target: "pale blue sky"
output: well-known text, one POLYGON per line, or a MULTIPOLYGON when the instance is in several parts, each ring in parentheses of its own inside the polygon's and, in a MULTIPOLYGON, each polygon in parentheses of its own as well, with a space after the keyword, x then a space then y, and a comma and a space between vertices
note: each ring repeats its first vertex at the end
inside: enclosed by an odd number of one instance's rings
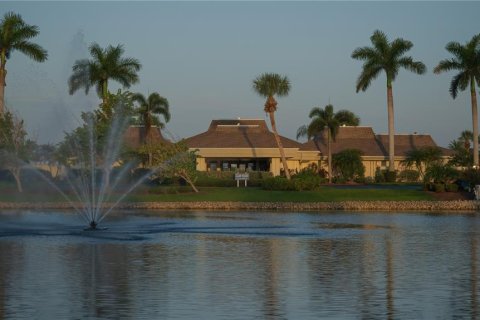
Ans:
POLYGON ((156 91, 170 100, 172 118, 166 128, 176 137, 186 137, 205 131, 213 118, 266 118, 263 112, 264 99, 256 95, 251 88, 252 79, 264 72, 274 72, 287 75, 291 81, 292 88, 289 97, 279 99, 278 128, 282 135, 294 139, 297 127, 308 122, 308 111, 315 106, 323 107, 330 101, 336 109, 348 109, 358 114, 363 125, 372 126, 377 133, 387 132, 386 91, 385 76, 379 77, 366 92, 355 93, 355 81, 361 70, 361 62, 350 59, 350 54, 357 47, 371 44, 369 38, 375 29, 383 30, 391 39, 401 37, 412 41, 415 47, 408 53, 427 64, 428 72, 421 77, 402 70, 394 84, 396 127, 397 133, 430 133, 439 144, 445 146, 463 130, 472 128, 469 93, 463 92, 454 101, 448 91, 452 74, 433 75, 432 70, 439 60, 450 57, 444 48, 447 42, 454 40, 463 43, 480 31, 480 2, 182 2, 2 2, 0 12, 15 11, 28 23, 39 26, 40 35, 34 40, 48 50, 49 58, 46 63, 35 63, 15 51, 7 65, 8 72, 6 94, 7 105, 16 110, 26 121, 30 133, 41 142, 56 142, 62 139, 64 131, 76 127, 79 113, 99 103, 94 93, 87 97, 80 91, 73 96, 68 95, 67 82, 74 60, 88 57, 87 46, 94 41, 102 46, 124 44, 126 55, 139 59, 143 66, 140 72, 140 82, 129 89, 134 92, 150 93, 156 91))

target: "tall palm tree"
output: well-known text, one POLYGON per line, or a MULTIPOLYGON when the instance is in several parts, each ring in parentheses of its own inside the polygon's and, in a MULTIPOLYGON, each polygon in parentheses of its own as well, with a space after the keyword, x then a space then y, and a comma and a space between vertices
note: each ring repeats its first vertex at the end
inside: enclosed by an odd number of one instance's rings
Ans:
POLYGON ((469 130, 465 130, 461 132, 459 139, 460 142, 463 142, 464 146, 464 147, 466 150, 470 150, 471 146, 471 141, 473 141, 473 132, 469 130))
POLYGON ((256 93, 263 97, 267 98, 266 102, 264 106, 264 110, 269 116, 273 133, 280 152, 281 159, 287 180, 291 178, 286 159, 282 143, 276 127, 275 116, 275 112, 277 109, 277 102, 274 97, 275 95, 279 97, 287 96, 291 88, 289 80, 286 76, 282 76, 274 73, 264 73, 253 80, 253 88, 256 93))
POLYGON ((37 26, 25 24, 21 16, 12 12, 7 12, 0 22, 0 116, 4 111, 4 92, 6 84, 6 77, 7 73, 6 66, 6 62, 10 57, 12 52, 16 50, 21 52, 35 61, 42 62, 46 60, 48 55, 46 50, 37 44, 31 42, 28 40, 38 35, 39 31, 37 26))
POLYGON ((401 67, 417 74, 421 74, 425 73, 426 69, 425 65, 419 61, 414 61, 412 57, 403 55, 413 47, 413 43, 400 37, 390 42, 382 31, 376 30, 370 38, 374 47, 360 47, 354 50, 351 57, 355 59, 365 61, 363 65, 363 69, 357 80, 356 87, 356 92, 367 90, 373 80, 377 78, 381 71, 384 71, 386 75, 387 93, 388 121, 389 145, 389 171, 395 171, 394 160, 394 109, 392 84, 395 79, 401 67))
POLYGON ((460 71, 451 79, 450 89, 450 93, 453 99, 457 97, 458 90, 463 91, 470 87, 472 113, 473 131, 473 154, 474 160, 473 165, 478 168, 479 164, 478 129, 478 120, 477 99, 475 85, 475 81, 480 87, 480 34, 476 34, 464 46, 457 42, 449 42, 446 46, 446 50, 454 56, 453 58, 441 60, 434 70, 434 73, 438 74, 442 72, 454 71, 460 71))
POLYGON ((151 94, 147 98, 140 93, 137 93, 132 96, 133 101, 138 103, 139 107, 136 111, 140 116, 145 129, 145 142, 149 142, 150 138, 150 134, 152 125, 158 125, 159 127, 163 127, 163 124, 160 120, 156 115, 161 115, 165 118, 165 122, 169 122, 170 118, 169 105, 168 100, 157 93, 155 92, 151 94))
POLYGON ((340 126, 343 125, 355 126, 359 125, 360 121, 359 117, 352 112, 347 110, 341 110, 335 113, 331 104, 329 104, 323 109, 316 107, 311 110, 309 116, 312 119, 309 125, 300 127, 297 131, 297 139, 302 136, 307 136, 309 140, 318 137, 322 132, 326 131, 327 135, 328 170, 328 175, 329 183, 332 183, 332 165, 331 142, 335 140, 340 126))
POLYGON ((73 72, 68 81, 69 87, 69 92, 71 95, 81 88, 85 88, 85 94, 88 94, 90 88, 94 86, 96 87, 98 95, 102 98, 103 106, 107 106, 108 94, 108 82, 110 79, 119 82, 124 88, 128 88, 133 84, 138 83, 138 77, 137 73, 140 69, 141 65, 137 59, 128 57, 126 58, 122 57, 124 50, 122 45, 118 45, 114 47, 110 45, 104 49, 100 47, 97 43, 93 43, 89 48, 92 59, 82 59, 76 61, 72 68, 73 72))

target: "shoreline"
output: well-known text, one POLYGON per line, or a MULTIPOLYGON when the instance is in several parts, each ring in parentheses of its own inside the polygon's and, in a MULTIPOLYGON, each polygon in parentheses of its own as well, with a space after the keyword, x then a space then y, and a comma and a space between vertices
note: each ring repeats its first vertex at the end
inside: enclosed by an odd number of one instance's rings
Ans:
MULTIPOLYGON (((473 212, 480 211, 480 201, 470 200, 455 200, 447 201, 428 200, 424 201, 350 201, 328 202, 217 202, 213 201, 191 202, 128 202, 117 204, 116 209, 162 210, 209 210, 213 211, 224 210, 232 210, 285 211, 289 210, 300 211, 411 211, 452 211, 473 212)), ((25 209, 75 209, 71 203, 63 202, 0 202, 0 210, 25 209)), ((103 207, 108 208, 113 204, 104 202, 103 207)), ((73 203, 80 207, 81 203, 73 203)))

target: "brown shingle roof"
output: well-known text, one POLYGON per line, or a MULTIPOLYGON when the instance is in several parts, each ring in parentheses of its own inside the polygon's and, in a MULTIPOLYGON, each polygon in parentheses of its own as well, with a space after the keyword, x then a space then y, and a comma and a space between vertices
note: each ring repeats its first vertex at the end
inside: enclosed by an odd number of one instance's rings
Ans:
MULTIPOLYGON (((364 156, 373 156, 388 157, 388 135, 383 134, 375 135, 371 127, 359 127, 347 126, 345 127, 340 127, 335 142, 332 142, 332 154, 336 153, 346 149, 356 149, 361 150, 364 156)), ((395 137, 395 156, 405 156, 408 151, 416 148, 437 146, 433 139, 430 135, 421 134, 397 134, 395 137)), ((325 155, 328 153, 326 132, 316 138, 303 144, 300 150, 319 151, 325 155)), ((452 151, 444 148, 440 148, 445 156, 451 155, 452 151)))
MULTIPOLYGON (((384 156, 382 149, 375 137, 372 127, 359 127, 347 126, 345 127, 340 127, 336 137, 335 141, 332 141, 332 154, 337 153, 346 149, 358 149, 366 156, 384 156)), ((319 151, 324 155, 328 154, 326 133, 323 133, 316 138, 303 144, 301 150, 310 151, 319 151)))
MULTIPOLYGON (((405 156, 410 150, 417 149, 425 147, 438 147, 437 145, 431 136, 426 134, 396 134, 394 138, 395 146, 395 156, 405 156)), ((389 143, 387 134, 378 134, 377 137, 378 140, 384 149, 384 153, 388 156, 388 151, 389 143)), ((453 154, 451 150, 445 148, 439 147, 441 149, 444 156, 449 156, 453 154)))
MULTIPOLYGON (((126 145, 131 148, 137 148, 142 145, 145 135, 145 128, 142 126, 129 126, 124 134, 124 141, 126 145)), ((150 133, 154 142, 159 143, 172 143, 163 137, 159 128, 157 127, 151 127, 150 133)))
MULTIPOLYGON (((273 133, 269 131, 265 121, 260 119, 240 119, 238 120, 213 120, 210 125, 207 131, 197 135, 190 137, 185 140, 188 147, 193 148, 278 148, 273 133)), ((284 137, 280 137, 284 148, 299 148, 303 145, 295 141, 284 137)))

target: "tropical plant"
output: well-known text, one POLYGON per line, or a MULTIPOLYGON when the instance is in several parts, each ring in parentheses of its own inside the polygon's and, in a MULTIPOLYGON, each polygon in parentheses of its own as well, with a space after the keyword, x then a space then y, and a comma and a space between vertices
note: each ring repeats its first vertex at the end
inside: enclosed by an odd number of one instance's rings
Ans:
POLYGON ((424 181, 428 183, 440 183, 444 184, 453 182, 459 176, 459 172, 457 171, 451 166, 447 164, 435 163, 428 168, 425 173, 424 181))
POLYGON ((450 164, 456 166, 461 167, 465 167, 467 168, 473 166, 473 154, 471 148, 471 143, 473 140, 473 133, 468 130, 464 130, 461 134, 457 139, 450 142, 449 147, 453 152, 453 154, 449 161, 450 164))
POLYGON ((346 149, 333 155, 332 162, 333 168, 336 174, 341 180, 350 181, 364 177, 365 168, 362 162, 362 151, 355 149, 346 149))
POLYGON ((165 122, 169 122, 171 116, 169 110, 169 104, 167 99, 155 92, 151 94, 147 98, 140 93, 137 93, 132 96, 132 100, 138 104, 138 108, 134 111, 141 117, 141 122, 145 129, 145 143, 151 139, 150 134, 152 125, 155 125, 163 129, 164 125, 157 115, 161 115, 165 118, 165 122))
POLYGON ((464 45, 457 42, 449 42, 446 46, 446 50, 454 56, 453 58, 441 60, 434 70, 434 73, 439 74, 443 72, 454 71, 459 71, 452 79, 450 85, 450 93, 453 99, 457 98, 458 90, 463 91, 470 87, 471 102, 473 131, 473 166, 479 167, 478 126, 478 119, 477 98, 476 94, 475 83, 480 86, 480 34, 477 34, 469 41, 464 45))
POLYGON ((6 77, 7 73, 6 66, 6 61, 10 58, 13 51, 19 51, 37 62, 42 62, 46 60, 48 55, 46 50, 37 44, 28 40, 38 35, 38 26, 26 24, 20 15, 12 12, 7 12, 0 22, 0 114, 4 113, 4 92, 6 84, 6 77))
POLYGON ((328 180, 330 184, 332 181, 332 165, 331 142, 335 140, 340 126, 343 125, 355 126, 359 125, 360 121, 359 117, 352 112, 347 110, 341 110, 335 113, 331 104, 329 104, 323 109, 316 107, 311 110, 309 116, 312 120, 308 126, 304 125, 297 130, 297 139, 302 136, 307 136, 309 140, 312 138, 316 138, 325 131, 327 135, 328 180))
POLYGON ((389 171, 395 171, 394 160, 394 115, 393 88, 392 84, 395 80, 401 67, 417 74, 421 74, 425 73, 426 69, 425 65, 419 61, 414 61, 412 57, 403 55, 413 47, 413 43, 405 39, 399 38, 389 42, 386 35, 382 31, 376 30, 370 38, 374 47, 361 47, 354 50, 351 57, 355 59, 364 61, 362 72, 359 76, 356 83, 356 91, 366 91, 373 80, 377 78, 380 73, 384 71, 386 75, 387 93, 388 125, 389 143, 389 171))
POLYGON ((441 149, 435 146, 429 146, 425 147, 417 148, 407 151, 405 160, 402 161, 402 164, 407 168, 415 167, 418 171, 421 178, 425 177, 424 176, 424 169, 427 170, 431 165, 440 163, 441 161, 442 153, 441 149))
POLYGON ((144 145, 139 148, 138 153, 141 158, 143 158, 151 152, 153 155, 152 160, 156 176, 164 178, 173 178, 175 177, 183 179, 187 183, 188 183, 194 192, 199 192, 195 185, 197 179, 196 162, 196 150, 194 151, 190 150, 183 140, 176 143, 166 144, 156 144, 152 147, 155 149, 146 149, 149 145, 144 145))
POLYGON ((109 80, 114 80, 120 83, 124 88, 128 88, 133 84, 138 83, 138 77, 137 73, 140 69, 141 65, 137 59, 133 58, 123 58, 124 50, 122 45, 112 46, 111 45, 104 49, 100 47, 97 43, 93 43, 89 48, 92 59, 82 59, 76 61, 72 68, 73 72, 68 81, 69 87, 69 93, 73 94, 81 88, 85 88, 85 94, 88 94, 90 88, 95 86, 98 94, 102 99, 103 105, 107 105, 108 95, 108 84, 109 80))
POLYGON ((24 128, 24 122, 19 117, 8 111, 0 115, 0 167, 9 171, 13 176, 16 182, 17 188, 19 192, 23 192, 23 189, 21 181, 21 173, 22 169, 28 161, 33 144, 33 142, 27 139, 27 134, 24 128))
POLYGON ((284 171, 287 179, 290 180, 291 178, 282 143, 276 127, 275 116, 275 112, 277 109, 277 102, 274 96, 282 97, 283 96, 287 96, 291 88, 289 80, 286 76, 280 76, 279 74, 271 73, 264 73, 253 80, 253 88, 256 93, 263 97, 267 98, 266 102, 264 106, 264 111, 269 115, 273 133, 279 150, 284 171))

